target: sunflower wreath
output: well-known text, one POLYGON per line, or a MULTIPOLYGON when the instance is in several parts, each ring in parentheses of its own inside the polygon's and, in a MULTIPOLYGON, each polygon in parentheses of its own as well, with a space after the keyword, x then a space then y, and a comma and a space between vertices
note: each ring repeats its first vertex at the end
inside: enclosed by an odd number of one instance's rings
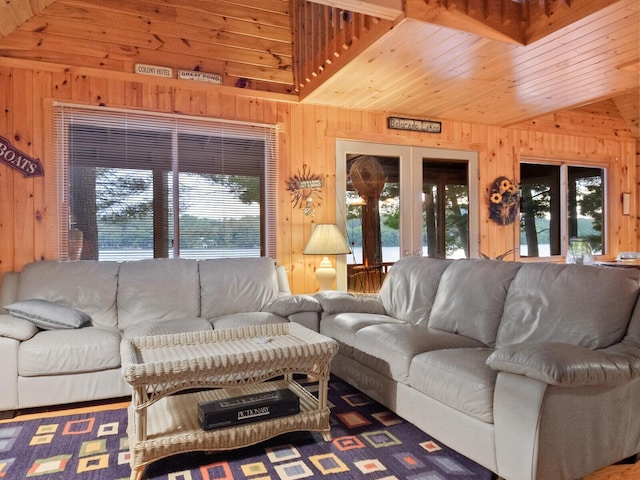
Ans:
POLYGON ((506 177, 502 176, 495 179, 490 189, 489 216, 492 220, 501 225, 508 225, 512 223, 516 220, 518 214, 520 201, 520 192, 518 186, 506 177))

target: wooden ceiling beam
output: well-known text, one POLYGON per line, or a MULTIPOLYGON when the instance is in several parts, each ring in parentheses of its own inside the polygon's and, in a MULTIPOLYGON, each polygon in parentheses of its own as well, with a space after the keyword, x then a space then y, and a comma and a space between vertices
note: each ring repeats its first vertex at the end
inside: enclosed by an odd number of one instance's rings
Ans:
POLYGON ((518 2, 511 0, 407 0, 406 17, 472 33, 492 39, 528 45, 585 17, 621 0, 525 0, 518 2))
POLYGON ((528 2, 528 9, 529 23, 526 29, 525 36, 525 40, 526 44, 530 44, 583 18, 618 2, 620 0, 544 0, 543 2, 533 1, 528 2))
POLYGON ((393 21, 400 17, 404 12, 402 0, 308 0, 309 2, 321 4, 342 9, 342 10, 365 14, 374 17, 393 21))
POLYGON ((523 44, 525 43, 525 30, 526 24, 522 4, 517 2, 497 0, 406 0, 406 17, 476 34, 480 36, 505 42, 523 44))

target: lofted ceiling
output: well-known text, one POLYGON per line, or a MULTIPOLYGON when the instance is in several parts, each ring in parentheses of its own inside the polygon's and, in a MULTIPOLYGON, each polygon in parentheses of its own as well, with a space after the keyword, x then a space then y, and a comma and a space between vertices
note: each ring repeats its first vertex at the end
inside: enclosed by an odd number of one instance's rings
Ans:
MULTIPOLYGON (((603 104, 626 122, 627 134, 640 139, 639 125, 640 109, 640 19, 639 0, 404 0, 400 17, 369 22, 329 57, 318 61, 319 68, 299 81, 296 41, 303 43, 302 29, 317 36, 326 31, 312 28, 316 24, 314 18, 293 18, 304 0, 53 0, 0 0, 0 66, 3 57, 132 73, 137 63, 220 74, 224 85, 282 94, 302 102, 356 109, 380 111, 416 117, 462 119, 480 123, 509 126, 562 110, 585 108, 593 110, 603 104)), ((342 7, 323 7, 339 13, 341 24, 351 20, 342 7)), ((368 0, 335 0, 349 3, 366 5, 368 0)))

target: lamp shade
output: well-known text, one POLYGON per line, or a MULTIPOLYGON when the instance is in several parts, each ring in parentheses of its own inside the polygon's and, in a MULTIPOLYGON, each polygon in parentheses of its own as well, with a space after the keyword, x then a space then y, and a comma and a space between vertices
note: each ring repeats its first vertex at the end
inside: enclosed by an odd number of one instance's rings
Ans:
POLYGON ((309 255, 328 255, 347 254, 351 251, 344 237, 335 224, 316 224, 307 243, 303 253, 309 255))

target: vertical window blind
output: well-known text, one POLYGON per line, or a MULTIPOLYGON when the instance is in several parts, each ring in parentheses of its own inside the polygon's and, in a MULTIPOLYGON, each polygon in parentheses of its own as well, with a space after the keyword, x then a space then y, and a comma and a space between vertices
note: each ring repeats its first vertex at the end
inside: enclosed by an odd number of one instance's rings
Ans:
POLYGON ((177 115, 61 104, 54 104, 54 141, 57 171, 59 226, 58 250, 60 259, 118 260, 174 257, 201 258, 276 255, 277 162, 278 158, 277 126, 227 121, 177 115))

